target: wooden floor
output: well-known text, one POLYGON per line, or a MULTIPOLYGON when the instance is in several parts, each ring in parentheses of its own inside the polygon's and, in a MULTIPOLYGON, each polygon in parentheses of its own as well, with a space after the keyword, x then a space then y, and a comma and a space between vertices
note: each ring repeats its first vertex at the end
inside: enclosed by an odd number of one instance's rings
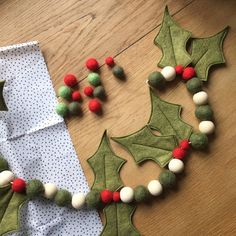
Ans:
MULTIPOLYGON (((236 0, 175 0, 171 1, 151 0, 44 0, 0 0, 0 46, 34 40, 38 40, 45 56, 55 89, 62 85, 62 78, 68 72, 76 74, 80 80, 80 89, 87 85, 86 76, 88 72, 84 66, 85 60, 91 56, 97 58, 103 65, 105 56, 114 56, 117 63, 124 67, 129 79, 125 82, 116 81, 106 66, 102 65, 101 72, 102 79, 108 94, 108 101, 103 105, 104 115, 98 118, 87 110, 88 99, 85 98, 83 103, 84 117, 68 121, 68 128, 80 161, 90 184, 93 180, 93 174, 86 161, 96 150, 104 129, 108 130, 109 135, 116 136, 126 135, 139 129, 147 122, 150 112, 150 105, 148 89, 145 81, 149 73, 157 69, 156 65, 161 56, 161 52, 153 43, 153 39, 159 30, 165 4, 169 5, 170 12, 183 27, 193 32, 195 37, 207 37, 223 29, 226 25, 230 25, 231 29, 226 39, 224 48, 227 65, 210 72, 210 79, 206 86, 210 96, 210 101, 215 112, 217 127, 215 138, 211 143, 209 152, 193 152, 186 166, 186 177, 180 181, 179 190, 171 193, 163 199, 156 200, 150 205, 139 205, 134 216, 134 222, 139 231, 146 236, 168 235, 172 236, 195 235, 236 235, 236 124, 236 0)), ((139 184, 147 184, 149 180, 157 177, 160 169, 156 164, 150 161, 138 167, 129 154, 121 149, 119 145, 111 142, 116 153, 129 161, 122 169, 121 174, 123 180, 126 185, 133 187, 139 184)), ((197 121, 194 115, 194 105, 183 83, 175 83, 161 96, 168 101, 183 104, 183 116, 186 121, 197 128, 197 121)))

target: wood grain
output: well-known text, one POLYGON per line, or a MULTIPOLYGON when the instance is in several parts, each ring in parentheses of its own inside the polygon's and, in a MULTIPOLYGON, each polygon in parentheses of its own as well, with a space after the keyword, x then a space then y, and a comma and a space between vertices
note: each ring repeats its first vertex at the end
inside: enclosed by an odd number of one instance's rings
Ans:
MULTIPOLYGON (((96 117, 87 110, 88 99, 84 98, 83 105, 84 114, 82 118, 74 118, 67 122, 70 134, 81 163, 90 185, 93 179, 93 174, 86 161, 96 150, 105 128, 110 136, 119 136, 131 133, 141 128, 148 120, 150 113, 150 104, 148 90, 145 81, 150 72, 156 70, 156 65, 161 56, 160 50, 153 45, 153 40, 159 29, 165 3, 168 3, 171 13, 175 15, 175 19, 185 28, 193 32, 195 37, 206 37, 219 31, 227 25, 231 27, 230 31, 226 39, 224 48, 227 65, 210 72, 210 78, 205 87, 210 96, 210 102, 215 112, 217 128, 215 136, 211 141, 210 149, 206 152, 193 152, 186 165, 185 176, 179 182, 178 190, 169 192, 166 196, 153 202, 149 205, 139 205, 135 214, 134 222, 141 233, 146 236, 167 235, 236 235, 236 192, 235 188, 236 180, 235 170, 236 166, 235 151, 236 130, 235 126, 236 114, 235 96, 236 92, 236 1, 232 0, 224 1, 217 0, 207 1, 158 1, 154 0, 116 1, 82 1, 61 1, 9 0, 0 2, 0 9, 1 45, 5 45, 32 40, 39 40, 45 56, 55 89, 63 83, 61 79, 66 72, 75 73, 81 80, 80 89, 87 85, 86 77, 87 72, 84 68, 84 62, 87 57, 94 56, 102 63, 106 55, 114 55, 117 63, 124 67, 128 78, 125 82, 119 81, 113 77, 110 70, 105 66, 100 67, 102 79, 109 98, 103 105, 104 115, 96 117)), ((149 161, 140 166, 136 165, 131 156, 117 144, 112 142, 113 147, 116 153, 128 161, 122 169, 121 176, 125 184, 133 187, 139 184, 147 184, 149 180, 158 176, 160 169, 155 163, 149 161)), ((198 121, 194 117, 194 106, 190 96, 182 82, 177 81, 170 84, 169 88, 161 96, 168 101, 181 104, 184 108, 182 113, 184 120, 197 128, 198 121)))

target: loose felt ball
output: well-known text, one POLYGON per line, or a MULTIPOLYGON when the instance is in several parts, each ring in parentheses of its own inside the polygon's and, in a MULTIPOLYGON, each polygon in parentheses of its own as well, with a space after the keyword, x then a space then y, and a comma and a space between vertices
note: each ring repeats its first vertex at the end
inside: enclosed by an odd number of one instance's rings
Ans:
POLYGON ((105 63, 110 67, 113 67, 115 63, 113 58, 112 57, 108 57, 105 59, 105 63))
POLYGON ((80 101, 82 98, 81 93, 78 91, 73 91, 72 94, 72 100, 75 101, 80 101))
POLYGON ((64 84, 70 87, 74 87, 77 83, 77 79, 75 75, 71 74, 67 74, 64 78, 64 84))
POLYGON ((209 105, 201 105, 197 107, 195 111, 195 115, 198 119, 202 121, 207 120, 212 120, 213 118, 213 111, 209 105))
POLYGON ((102 86, 98 86, 96 87, 95 87, 93 92, 93 96, 98 98, 102 100, 103 99, 106 97, 106 93, 104 87, 102 86))
POLYGON ((100 102, 96 99, 91 99, 89 102, 89 110, 94 113, 99 113, 101 111, 102 107, 100 102))
POLYGON ((205 105, 208 101, 208 95, 205 91, 201 91, 193 95, 193 101, 195 105, 205 105))
POLYGON ((92 72, 94 73, 89 73, 87 78, 89 83, 94 86, 96 87, 96 86, 100 85, 101 81, 100 79, 100 75, 97 73, 92 72))
POLYGON ((99 65, 96 59, 94 58, 90 58, 86 61, 86 65, 87 69, 92 70, 90 71, 95 71, 99 69, 99 65))
POLYGON ((134 197, 134 190, 132 188, 128 187, 123 187, 120 192, 120 198, 122 202, 127 203, 131 203, 133 201, 134 197))
POLYGON ((186 67, 183 72, 182 75, 182 79, 184 80, 188 80, 192 78, 196 75, 195 69, 192 67, 186 67))
POLYGON ((175 158, 179 159, 183 159, 186 155, 187 154, 185 150, 179 147, 175 148, 172 152, 172 156, 175 158))
POLYGON ((58 190, 56 194, 54 199, 56 204, 61 207, 70 206, 72 198, 71 193, 68 191, 64 189, 59 189, 61 190, 58 190))
POLYGON ((9 168, 8 162, 2 157, 0 157, 0 172, 5 171, 3 170, 8 170, 9 168))
POLYGON ((113 199, 113 192, 107 189, 106 189, 104 190, 100 193, 100 194, 102 202, 106 204, 110 203, 113 199))
POLYGON ((112 68, 112 72, 114 76, 120 79, 124 79, 125 77, 124 69, 120 66, 116 65, 112 68))
POLYGON ((157 89, 162 89, 165 85, 166 81, 162 74, 160 72, 156 71, 157 72, 152 72, 148 77, 148 84, 152 87, 153 87, 157 89))
POLYGON ((86 86, 84 89, 84 94, 89 97, 93 96, 93 91, 94 89, 90 86, 86 86))
POLYGON ((167 188, 169 188, 175 185, 176 181, 176 177, 175 174, 170 171, 166 170, 168 171, 163 171, 160 173, 159 180, 162 185, 167 188))
POLYGON ((70 87, 66 86, 61 86, 58 91, 58 95, 63 98, 67 100, 70 100, 71 98, 72 91, 70 87))
POLYGON ((44 193, 44 186, 40 180, 34 179, 32 180, 31 180, 27 183, 26 188, 26 192, 27 196, 31 199, 35 198, 44 193))
POLYGON ((71 203, 73 208, 78 209, 82 208, 85 204, 85 195, 82 193, 76 193, 78 194, 74 194, 72 197, 72 201, 71 203))
POLYGON ((192 133, 190 137, 191 146, 195 149, 205 149, 208 145, 208 138, 205 134, 201 133, 192 133))
POLYGON ((158 180, 151 180, 148 184, 148 186, 147 187, 151 195, 156 196, 158 196, 162 193, 163 189, 162 185, 161 184, 158 180))
POLYGON ((79 103, 77 102, 71 102, 68 106, 69 111, 71 115, 77 115, 81 113, 81 108, 79 103))
POLYGON ((13 181, 15 177, 13 173, 12 172, 8 170, 3 170, 5 171, 0 172, 0 187, 4 187, 10 184, 10 182, 12 182, 13 181))
POLYGON ((215 128, 215 126, 213 122, 211 121, 201 121, 199 124, 199 130, 200 132, 208 135, 208 134, 212 134, 214 132, 215 128))
POLYGON ((102 206, 101 198, 100 196, 100 192, 96 190, 91 190, 86 196, 85 201, 86 199, 86 204, 89 209, 100 209, 102 206))
POLYGON ((202 82, 199 78, 195 77, 193 77, 193 78, 188 81, 187 80, 186 86, 189 92, 194 94, 202 90, 202 82))
POLYGON ((12 190, 15 192, 19 193, 23 193, 25 191, 26 187, 26 182, 22 179, 20 178, 15 179, 12 183, 12 190))
POLYGON ((180 147, 181 148, 185 150, 191 149, 190 148, 191 146, 189 140, 182 140, 179 145, 180 147))
POLYGON ((64 103, 58 103, 55 109, 57 114, 63 117, 66 117, 68 115, 69 111, 68 106, 64 103))
POLYGON ((182 172, 184 169, 184 165, 183 161, 182 161, 178 159, 173 159, 169 162, 168 167, 168 169, 172 172, 177 174, 182 172))
POLYGON ((182 75, 183 71, 184 71, 184 67, 182 65, 178 65, 176 66, 175 67, 175 71, 177 75, 182 75))
POLYGON ((113 201, 115 202, 119 202, 120 200, 120 192, 113 192, 113 201))
POLYGON ((43 196, 48 199, 53 199, 55 196, 58 190, 57 186, 53 183, 48 183, 44 184, 44 192, 43 196))
POLYGON ((166 81, 171 81, 175 79, 176 75, 175 68, 171 66, 167 66, 165 67, 161 70, 161 74, 162 74, 166 81))
POLYGON ((134 192, 134 197, 135 201, 139 203, 140 202, 145 202, 149 200, 150 196, 150 194, 147 188, 142 185, 138 185, 140 186, 135 187, 134 192))

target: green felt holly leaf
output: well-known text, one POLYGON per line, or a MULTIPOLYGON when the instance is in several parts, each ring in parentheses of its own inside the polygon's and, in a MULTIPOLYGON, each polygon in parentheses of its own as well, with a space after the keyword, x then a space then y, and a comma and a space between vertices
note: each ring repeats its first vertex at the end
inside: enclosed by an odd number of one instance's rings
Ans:
POLYGON ((166 136, 158 136, 152 133, 149 127, 145 126, 140 130, 132 134, 122 137, 113 137, 112 139, 117 142, 124 146, 130 153, 134 158, 137 163, 140 163, 146 160, 152 160, 158 163, 163 168, 172 158, 172 153, 173 149, 177 146, 177 143, 174 135, 166 136))
POLYGON ((183 121, 180 117, 181 110, 181 106, 180 105, 167 102, 161 99, 150 89, 151 100, 152 106, 151 114, 150 118, 148 122, 149 127, 150 127, 157 130, 163 135, 175 135, 178 140, 180 141, 184 139, 188 139, 190 137, 192 130, 192 126, 191 126, 183 121))
POLYGON ((186 44, 190 37, 191 37, 191 33, 182 28, 174 21, 169 13, 168 8, 166 6, 163 19, 159 33, 157 35, 154 40, 154 44, 158 46, 162 51, 163 55, 159 63, 158 64, 159 67, 171 66, 175 66, 181 63, 184 67, 185 66, 191 63, 191 58, 189 54, 186 50, 186 44))
POLYGON ((5 102, 3 95, 3 90, 5 82, 6 81, 0 81, 0 111, 7 111, 8 110, 6 105, 5 102))
POLYGON ((218 64, 224 63, 225 61, 223 51, 223 42, 225 37, 226 37, 229 27, 226 27, 225 29, 213 36, 206 38, 193 38, 192 41, 192 47, 191 51, 192 63, 195 68, 198 77, 204 81, 207 81, 208 77, 208 73, 211 66, 218 64))
POLYGON ((26 201, 27 199, 26 195, 17 193, 15 193, 12 191, 10 186, 6 186, 8 187, 0 188, 0 235, 4 235, 7 233, 18 230, 19 228, 19 211, 22 206, 26 201))

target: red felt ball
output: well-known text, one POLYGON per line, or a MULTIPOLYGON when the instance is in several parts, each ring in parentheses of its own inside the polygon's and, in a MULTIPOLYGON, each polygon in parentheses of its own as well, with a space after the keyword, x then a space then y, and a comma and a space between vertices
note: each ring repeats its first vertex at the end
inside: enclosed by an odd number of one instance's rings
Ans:
POLYGON ((96 99, 91 99, 89 102, 89 110, 92 112, 96 113, 100 112, 102 107, 101 108, 101 103, 96 99))
POLYGON ((185 68, 181 65, 177 65, 175 68, 175 70, 176 74, 181 75, 183 73, 184 69, 185 68))
POLYGON ((183 149, 178 147, 176 148, 172 151, 172 156, 177 159, 183 159, 186 155, 186 151, 183 149))
POLYGON ((115 202, 119 202, 120 200, 120 192, 114 192, 113 195, 113 201, 115 202))
POLYGON ((189 140, 182 140, 179 145, 180 147, 181 148, 185 150, 191 149, 190 148, 190 144, 189 140))
POLYGON ((100 194, 102 202, 106 204, 110 203, 113 199, 113 194, 110 190, 106 189, 104 190, 100 193, 100 194))
POLYGON ((77 83, 77 77, 76 79, 75 75, 71 74, 67 74, 64 78, 64 84, 70 87, 74 87, 77 83))
POLYGON ((96 59, 94 58, 89 58, 86 62, 86 66, 89 70, 94 71, 98 70, 99 66, 99 65, 96 59))
POLYGON ((72 100, 75 101, 80 101, 82 97, 79 91, 73 91, 72 94, 72 100))
POLYGON ((196 75, 195 69, 192 67, 186 67, 183 72, 182 77, 183 80, 188 80, 192 78, 196 75))
POLYGON ((115 63, 113 58, 112 57, 108 57, 105 59, 105 63, 110 67, 113 67, 115 63))
POLYGON ((91 97, 93 94, 93 88, 90 86, 86 86, 84 89, 84 94, 87 96, 91 97))
POLYGON ((22 179, 18 178, 14 180, 12 184, 12 189, 14 192, 21 193, 25 191, 26 187, 26 182, 22 179))

